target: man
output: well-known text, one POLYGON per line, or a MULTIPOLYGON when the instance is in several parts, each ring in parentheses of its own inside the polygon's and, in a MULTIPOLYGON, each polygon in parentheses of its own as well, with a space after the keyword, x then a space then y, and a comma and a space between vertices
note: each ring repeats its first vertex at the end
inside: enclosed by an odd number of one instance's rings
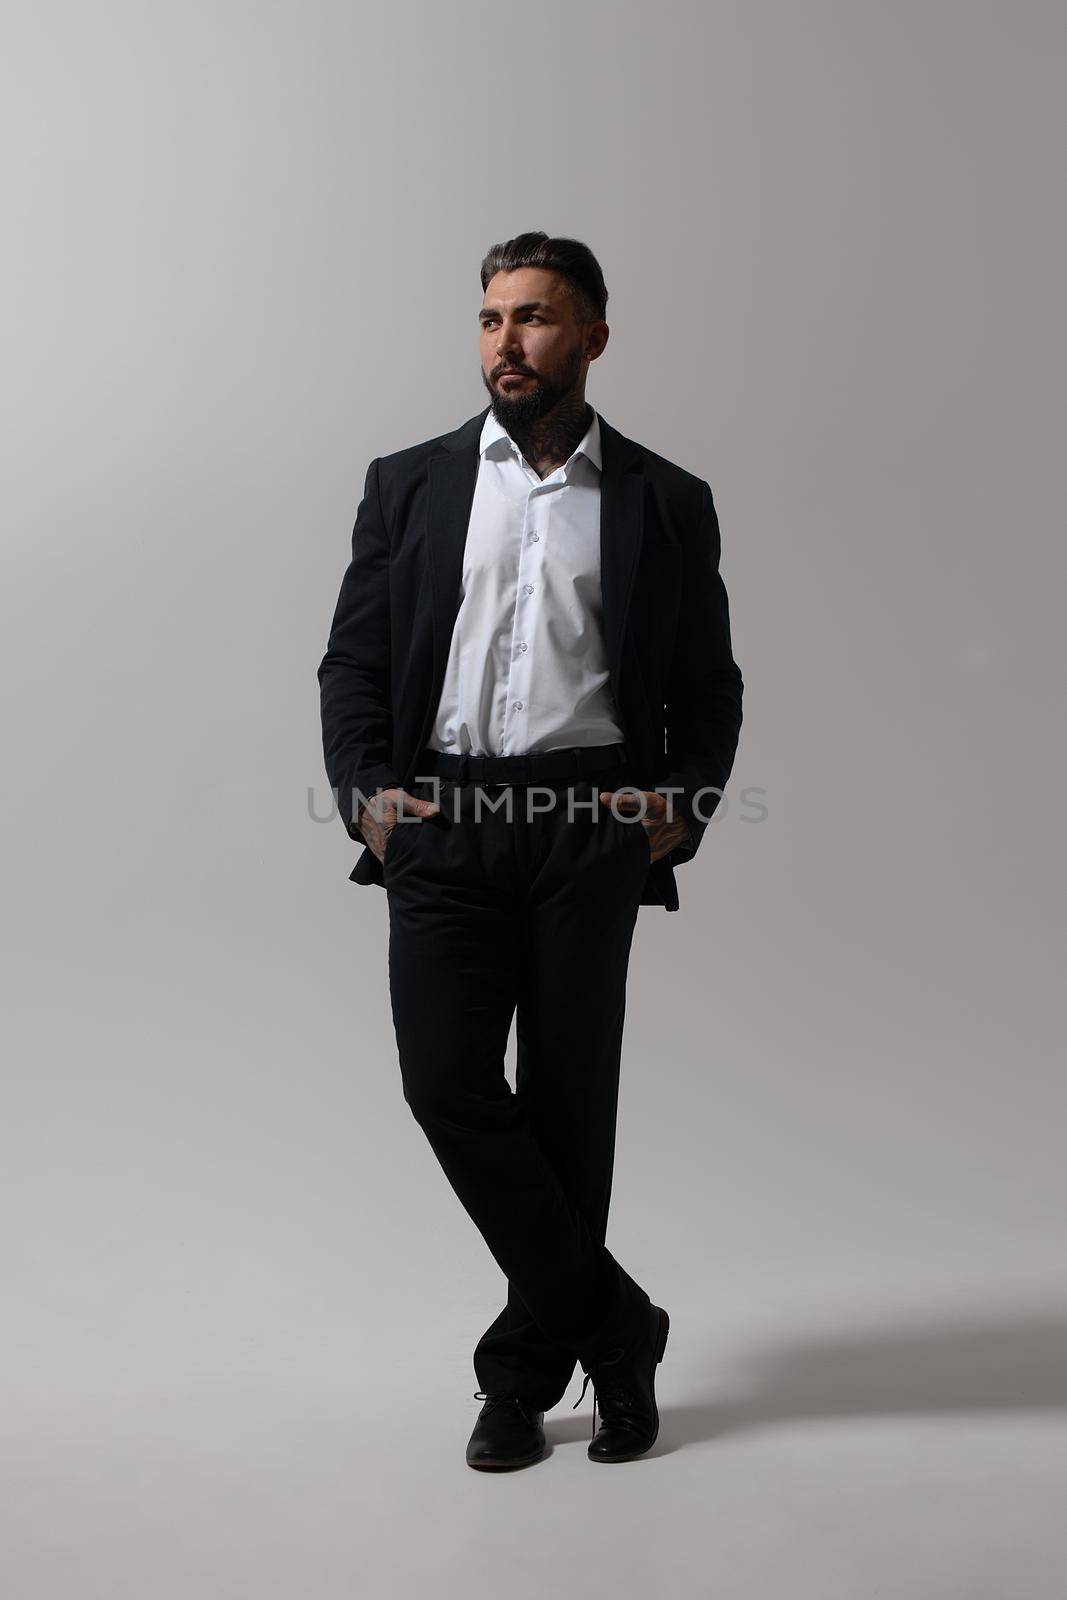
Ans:
POLYGON ((404 1095, 456 1192, 508 1279, 507 1301, 473 1352, 482 1406, 465 1459, 479 1469, 527 1466, 544 1453, 543 1413, 562 1398, 578 1361, 595 1388, 590 1459, 616 1463, 646 1453, 659 1432, 654 1382, 670 1322, 604 1244, 613 1164, 627 963, 639 905, 679 906, 673 870, 693 858, 732 768, 741 722, 742 678, 732 652, 717 519, 708 483, 621 435, 584 400, 588 368, 607 345, 606 290, 598 262, 583 243, 529 232, 490 249, 481 266, 480 357, 490 406, 451 433, 371 461, 319 680, 326 769, 348 832, 366 845, 351 879, 386 887, 389 917, 388 975, 404 1095), (510 1091, 503 1063, 513 1016, 517 1035, 516 1091, 510 1091))

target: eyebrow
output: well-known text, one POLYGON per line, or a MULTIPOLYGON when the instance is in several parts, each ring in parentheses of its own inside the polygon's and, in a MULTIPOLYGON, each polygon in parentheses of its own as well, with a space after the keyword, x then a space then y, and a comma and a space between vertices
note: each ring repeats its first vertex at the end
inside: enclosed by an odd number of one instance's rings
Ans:
MULTIPOLYGON (((531 310, 546 310, 550 311, 553 309, 549 303, 535 300, 519 304, 514 310, 519 313, 531 310)), ((482 307, 477 314, 479 322, 486 317, 498 314, 497 308, 489 307, 482 307)))

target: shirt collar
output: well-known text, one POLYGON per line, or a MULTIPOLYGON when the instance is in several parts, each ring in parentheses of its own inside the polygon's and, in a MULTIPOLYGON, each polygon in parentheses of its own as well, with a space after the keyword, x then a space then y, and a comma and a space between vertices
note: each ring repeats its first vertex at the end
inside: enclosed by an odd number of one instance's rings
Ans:
MULTIPOLYGON (((488 453, 505 454, 508 448, 518 457, 521 453, 515 442, 495 417, 490 407, 484 422, 479 443, 479 453, 483 456, 488 453), (499 442, 506 441, 506 445, 499 442)), ((592 408, 592 418, 588 428, 575 449, 574 455, 583 454, 598 470, 602 468, 602 460, 599 418, 596 409, 592 408)))

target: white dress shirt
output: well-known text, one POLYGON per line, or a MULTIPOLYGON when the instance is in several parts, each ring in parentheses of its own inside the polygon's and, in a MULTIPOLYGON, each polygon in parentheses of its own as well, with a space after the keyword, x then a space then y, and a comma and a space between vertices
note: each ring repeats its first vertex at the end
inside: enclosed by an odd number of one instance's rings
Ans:
POLYGON ((600 424, 595 410, 586 433, 567 462, 542 481, 490 410, 481 429, 479 466, 465 544, 460 600, 430 746, 455 753, 513 755, 568 746, 620 743, 624 736, 611 690, 603 635, 600 565, 600 424))

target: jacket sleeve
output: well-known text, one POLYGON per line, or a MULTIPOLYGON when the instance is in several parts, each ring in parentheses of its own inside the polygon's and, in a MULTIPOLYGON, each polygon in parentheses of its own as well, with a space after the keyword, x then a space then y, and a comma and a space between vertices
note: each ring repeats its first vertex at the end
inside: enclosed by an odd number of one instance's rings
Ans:
POLYGON ((392 767, 391 656, 389 578, 389 538, 382 512, 379 488, 379 457, 369 467, 353 530, 351 559, 342 581, 325 654, 318 669, 323 745, 327 777, 337 797, 338 809, 351 838, 363 838, 354 820, 360 798, 397 782, 392 767))
POLYGON ((706 482, 702 484, 701 508, 698 523, 684 534, 681 606, 674 652, 666 688, 665 719, 668 776, 655 787, 680 789, 670 797, 678 814, 684 817, 692 836, 690 842, 676 847, 669 855, 676 866, 693 858, 732 770, 742 719, 743 678, 732 653, 727 593, 719 569, 721 547, 719 526, 711 489, 706 482))

